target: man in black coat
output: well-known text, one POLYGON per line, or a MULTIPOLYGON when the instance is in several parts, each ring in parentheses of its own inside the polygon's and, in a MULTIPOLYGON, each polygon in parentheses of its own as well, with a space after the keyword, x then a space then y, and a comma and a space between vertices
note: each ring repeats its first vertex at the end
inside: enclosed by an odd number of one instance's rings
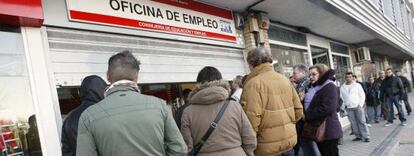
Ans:
POLYGON ((95 76, 89 76, 85 78, 82 82, 80 90, 81 105, 69 113, 63 124, 62 131, 62 156, 75 156, 76 154, 77 139, 78 129, 78 125, 80 116, 87 108, 100 101, 104 98, 104 94, 107 83, 103 79, 99 77, 94 75, 95 76))
POLYGON ((411 86, 411 85, 409 81, 406 77, 402 76, 402 73, 399 71, 397 71, 395 72, 397 77, 399 77, 403 84, 405 92, 404 93, 402 97, 401 96, 401 100, 403 100, 407 111, 407 113, 409 116, 412 111, 412 109, 409 103, 408 96, 408 91, 411 86))
POLYGON ((404 88, 402 82, 398 77, 394 76, 392 69, 388 68, 390 69, 386 69, 387 77, 384 81, 382 86, 384 93, 385 98, 388 109, 388 117, 386 127, 391 126, 393 123, 394 111, 393 106, 394 104, 397 108, 402 127, 407 125, 405 115, 402 109, 402 106, 400 102, 400 96, 401 98, 404 94, 404 88))

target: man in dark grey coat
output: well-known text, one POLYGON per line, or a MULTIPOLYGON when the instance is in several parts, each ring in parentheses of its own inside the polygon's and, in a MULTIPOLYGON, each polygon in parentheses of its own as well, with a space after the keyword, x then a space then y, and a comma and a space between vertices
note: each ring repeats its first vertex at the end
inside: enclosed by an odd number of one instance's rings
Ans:
POLYGON ((402 102, 403 100, 406 108, 406 110, 409 116, 412 111, 412 109, 409 103, 408 96, 408 92, 411 86, 410 82, 409 81, 406 77, 404 77, 400 71, 397 71, 395 72, 397 77, 399 77, 403 84, 405 92, 404 93, 401 98, 402 102))

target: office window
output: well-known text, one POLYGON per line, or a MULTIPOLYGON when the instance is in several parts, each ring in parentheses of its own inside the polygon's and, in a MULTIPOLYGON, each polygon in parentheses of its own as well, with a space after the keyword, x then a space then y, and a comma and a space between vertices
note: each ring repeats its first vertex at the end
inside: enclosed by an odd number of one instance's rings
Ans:
POLYGON ((393 3, 394 20, 398 28, 402 31, 404 31, 403 20, 401 5, 402 0, 396 0, 392 1, 393 3))
POLYGON ((374 7, 378 8, 378 0, 367 0, 370 1, 373 6, 374 4, 374 7))
POLYGON ((410 37, 413 41, 414 39, 414 34, 413 19, 410 11, 407 13, 409 13, 407 19, 409 25, 410 33, 411 34, 410 37))
POLYGON ((405 33, 410 39, 411 33, 409 22, 410 22, 409 20, 410 12, 406 6, 405 4, 404 7, 404 14, 403 19, 404 17, 404 23, 405 33))
POLYGON ((383 8, 385 17, 392 23, 395 23, 394 18, 393 8, 393 4, 391 0, 384 0, 382 4, 383 4, 383 8))
POLYGON ((384 11, 383 8, 383 0, 378 0, 378 7, 381 13, 382 12, 384 11))

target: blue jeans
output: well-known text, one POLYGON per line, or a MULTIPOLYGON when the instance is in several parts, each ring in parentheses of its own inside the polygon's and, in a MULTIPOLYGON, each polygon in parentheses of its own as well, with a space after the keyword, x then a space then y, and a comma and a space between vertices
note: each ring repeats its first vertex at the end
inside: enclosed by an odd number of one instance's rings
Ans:
POLYGON ((304 155, 302 156, 321 156, 319 149, 316 143, 317 142, 311 141, 313 140, 303 139, 302 137, 301 144, 301 145, 303 152, 304 155))
POLYGON ((368 119, 367 123, 371 123, 373 119, 375 122, 379 122, 380 121, 381 111, 381 105, 376 105, 378 106, 367 106, 367 109, 368 119))
POLYGON ((295 154, 295 153, 293 149, 291 150, 286 152, 280 155, 281 156, 294 156, 295 154))
POLYGON ((400 102, 400 97, 401 96, 397 95, 393 97, 388 96, 386 97, 386 101, 388 112, 388 120, 387 118, 388 123, 393 123, 394 111, 393 105, 395 105, 397 108, 399 115, 399 119, 401 122, 405 122, 406 120, 404 112, 402 108, 402 106, 400 102))

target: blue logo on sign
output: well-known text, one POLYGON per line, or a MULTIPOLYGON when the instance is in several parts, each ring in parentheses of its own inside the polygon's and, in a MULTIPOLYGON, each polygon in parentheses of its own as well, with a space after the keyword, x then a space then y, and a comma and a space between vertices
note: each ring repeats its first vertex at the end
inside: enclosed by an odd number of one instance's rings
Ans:
POLYGON ((222 32, 228 33, 232 34, 233 32, 231 25, 231 23, 226 21, 220 20, 220 28, 222 32))

